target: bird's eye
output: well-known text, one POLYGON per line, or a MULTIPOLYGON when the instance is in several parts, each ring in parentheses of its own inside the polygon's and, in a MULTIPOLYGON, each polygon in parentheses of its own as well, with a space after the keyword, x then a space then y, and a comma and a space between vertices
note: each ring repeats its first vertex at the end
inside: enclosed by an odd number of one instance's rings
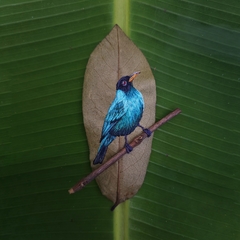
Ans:
POLYGON ((122 86, 126 86, 127 85, 127 81, 123 80, 125 81, 122 81, 122 86))

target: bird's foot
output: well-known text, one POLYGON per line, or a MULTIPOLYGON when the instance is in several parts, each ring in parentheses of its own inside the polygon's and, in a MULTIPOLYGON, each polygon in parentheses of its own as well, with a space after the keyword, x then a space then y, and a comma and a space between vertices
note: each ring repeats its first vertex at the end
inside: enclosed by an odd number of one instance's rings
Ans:
POLYGON ((148 130, 150 129, 145 128, 139 124, 138 126, 142 128, 143 132, 147 134, 147 137, 150 137, 152 133, 152 131, 148 130))
POLYGON ((153 132, 148 129, 146 127, 144 130, 143 128, 143 133, 144 131, 147 135, 147 137, 150 137, 152 133, 153 132))
POLYGON ((127 153, 129 153, 133 150, 133 146, 132 148, 128 143, 125 143, 125 148, 127 153))

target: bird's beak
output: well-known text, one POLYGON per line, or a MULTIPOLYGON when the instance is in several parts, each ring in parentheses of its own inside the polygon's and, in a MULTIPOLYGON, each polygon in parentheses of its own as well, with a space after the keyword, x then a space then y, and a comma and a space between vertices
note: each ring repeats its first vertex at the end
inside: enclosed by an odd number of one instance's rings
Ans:
POLYGON ((140 74, 140 71, 136 72, 134 72, 130 77, 129 82, 131 82, 135 79, 138 74, 140 74))

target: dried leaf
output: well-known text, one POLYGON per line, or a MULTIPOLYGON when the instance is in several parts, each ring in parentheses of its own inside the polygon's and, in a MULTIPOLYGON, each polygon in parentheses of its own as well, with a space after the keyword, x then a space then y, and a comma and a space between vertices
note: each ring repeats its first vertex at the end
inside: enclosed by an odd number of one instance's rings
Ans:
MULTIPOLYGON (((155 113, 156 91, 155 81, 148 63, 146 59, 142 53, 116 24, 112 30, 95 49, 90 56, 85 74, 83 93, 83 109, 84 123, 90 150, 90 160, 92 162, 96 155, 99 146, 99 142, 101 135, 102 126, 109 107, 115 96, 116 90, 116 84, 120 77, 131 74, 136 71, 141 71, 141 73, 134 81, 134 87, 138 89, 143 95, 145 103, 145 107, 142 120, 140 122, 142 126, 147 127, 154 123, 155 119, 155 113)), ((135 195, 143 183, 151 151, 152 135, 129 154, 127 154, 115 164, 108 169, 97 178, 97 182, 103 194, 107 196, 111 201, 119 203, 124 201, 135 195)), ((124 137, 118 137, 110 144, 104 162, 124 147, 124 137)), ((127 137, 129 141, 142 132, 141 129, 137 127, 134 132, 127 137)), ((98 165, 92 165, 92 169, 98 167, 98 165)))

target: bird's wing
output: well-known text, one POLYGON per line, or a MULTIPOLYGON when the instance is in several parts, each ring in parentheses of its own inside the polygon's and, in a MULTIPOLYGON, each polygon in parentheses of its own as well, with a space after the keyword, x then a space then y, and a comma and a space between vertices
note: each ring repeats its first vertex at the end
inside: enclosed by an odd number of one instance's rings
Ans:
POLYGON ((125 106, 126 104, 124 100, 124 96, 122 96, 122 93, 118 93, 118 90, 115 98, 111 105, 105 118, 102 130, 102 134, 100 142, 104 137, 105 137, 112 128, 125 114, 127 110, 127 109, 125 106))

